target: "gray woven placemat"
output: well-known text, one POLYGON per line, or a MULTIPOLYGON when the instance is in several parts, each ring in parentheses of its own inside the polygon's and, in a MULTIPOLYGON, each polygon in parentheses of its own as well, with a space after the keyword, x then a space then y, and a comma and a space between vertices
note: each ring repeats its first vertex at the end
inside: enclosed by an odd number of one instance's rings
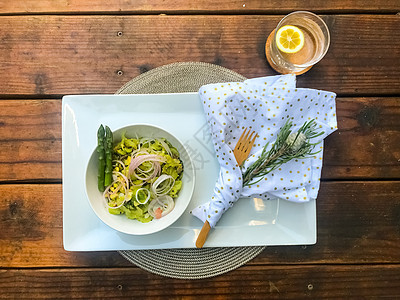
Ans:
MULTIPOLYGON (((255 257, 264 250, 265 246, 260 246, 254 247, 243 247, 206 248, 200 249, 193 248, 183 249, 142 250, 122 251, 118 251, 122 256, 139 267, 153 273, 169 277, 183 279, 198 279, 216 276, 227 272, 236 269, 255 257)), ((246 78, 239 74, 228 69, 215 65, 199 62, 186 62, 166 65, 149 71, 138 76, 130 81, 117 91, 117 94, 142 94, 167 93, 196 92, 202 85, 211 83, 237 81, 244 81, 246 78)))

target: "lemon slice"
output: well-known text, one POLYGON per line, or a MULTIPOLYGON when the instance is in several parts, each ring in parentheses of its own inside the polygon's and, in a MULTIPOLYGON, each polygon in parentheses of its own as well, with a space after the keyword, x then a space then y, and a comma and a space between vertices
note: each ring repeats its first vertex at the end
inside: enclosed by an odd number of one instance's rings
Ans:
POLYGON ((285 25, 278 30, 276 36, 276 43, 279 50, 285 53, 295 53, 301 50, 304 45, 304 35, 302 31, 297 27, 292 25, 285 25))

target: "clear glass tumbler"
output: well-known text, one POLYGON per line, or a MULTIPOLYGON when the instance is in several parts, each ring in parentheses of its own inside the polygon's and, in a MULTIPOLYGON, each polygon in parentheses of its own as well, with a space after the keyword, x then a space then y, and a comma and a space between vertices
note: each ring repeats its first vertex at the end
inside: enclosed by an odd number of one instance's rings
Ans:
POLYGON ((330 42, 330 37, 329 30, 325 22, 318 16, 310 12, 304 11, 297 11, 285 16, 279 23, 268 39, 266 46, 266 54, 269 64, 278 72, 284 74, 288 74, 292 73, 297 74, 301 74, 305 72, 322 59, 328 50, 330 42), (304 38, 304 45, 297 53, 285 53, 278 48, 276 39, 278 30, 285 25, 290 25, 295 26, 302 31, 304 38))

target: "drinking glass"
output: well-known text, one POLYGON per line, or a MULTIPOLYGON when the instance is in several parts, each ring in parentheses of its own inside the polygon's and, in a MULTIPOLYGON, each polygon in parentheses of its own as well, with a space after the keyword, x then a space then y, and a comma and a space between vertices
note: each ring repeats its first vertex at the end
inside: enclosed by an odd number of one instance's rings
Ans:
POLYGON ((328 51, 330 40, 330 36, 328 28, 324 21, 318 16, 310 12, 304 11, 297 11, 285 16, 279 23, 274 31, 270 35, 266 44, 266 55, 271 67, 280 73, 284 74, 288 74, 292 73, 297 74, 301 74, 309 70, 312 66, 320 61, 328 51), (303 32, 304 38, 304 45, 297 53, 286 53, 278 49, 276 42, 276 35, 279 29, 286 25, 292 25, 297 27, 303 32))

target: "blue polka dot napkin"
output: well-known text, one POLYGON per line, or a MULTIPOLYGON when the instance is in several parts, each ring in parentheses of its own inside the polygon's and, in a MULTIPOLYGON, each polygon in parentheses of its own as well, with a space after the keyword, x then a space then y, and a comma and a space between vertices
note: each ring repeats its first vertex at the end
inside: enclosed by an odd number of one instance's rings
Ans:
POLYGON ((211 134, 216 155, 220 165, 220 171, 211 200, 192 210, 192 214, 204 222, 208 221, 211 227, 214 227, 223 214, 241 197, 256 197, 268 200, 278 198, 289 201, 298 202, 306 202, 317 197, 322 164, 323 144, 323 139, 337 129, 335 97, 336 93, 312 89, 296 88, 296 75, 280 75, 251 79, 241 82, 220 83, 205 85, 200 88, 199 93, 211 134), (281 128, 289 118, 293 123, 292 132, 296 131, 307 121, 315 119, 317 126, 324 134, 312 140, 313 144, 319 142, 314 152, 321 150, 317 155, 305 159, 291 160, 267 175, 260 181, 253 185, 243 187, 242 173, 257 159, 266 143, 273 144, 281 128), (240 169, 237 165, 233 152, 237 141, 246 127, 256 131, 258 135, 249 157, 240 169))

